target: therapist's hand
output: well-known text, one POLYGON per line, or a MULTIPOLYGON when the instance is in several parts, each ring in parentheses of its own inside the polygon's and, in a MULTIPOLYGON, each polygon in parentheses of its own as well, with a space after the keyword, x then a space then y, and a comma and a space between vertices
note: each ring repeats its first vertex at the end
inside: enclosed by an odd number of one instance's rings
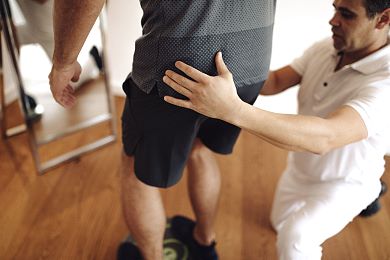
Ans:
POLYGON ((163 79, 164 82, 176 91, 190 99, 188 100, 179 99, 169 96, 165 96, 164 100, 169 103, 178 106, 190 109, 210 117, 225 120, 231 117, 236 111, 240 109, 242 102, 237 93, 232 75, 223 61, 221 52, 218 52, 215 59, 218 76, 210 76, 180 61, 176 62, 174 65, 192 79, 189 79, 170 70, 167 70, 163 79))

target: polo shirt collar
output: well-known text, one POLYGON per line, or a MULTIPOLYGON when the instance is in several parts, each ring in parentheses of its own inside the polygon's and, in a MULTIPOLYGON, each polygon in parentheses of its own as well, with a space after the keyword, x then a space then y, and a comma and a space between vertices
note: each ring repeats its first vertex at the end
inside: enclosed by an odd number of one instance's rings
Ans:
POLYGON ((351 63, 351 68, 364 74, 371 74, 377 71, 386 67, 390 70, 390 44, 389 44, 379 50, 360 60, 352 64, 351 63))
MULTIPOLYGON (((356 62, 349 65, 349 67, 363 74, 371 74, 383 68, 387 67, 390 72, 390 44, 388 44, 388 45, 362 59, 356 62)), ((332 56, 335 60, 337 63, 340 56, 340 53, 335 50, 332 45, 333 50, 332 55, 332 56)), ((389 37, 389 41, 390 43, 390 39, 389 37)))

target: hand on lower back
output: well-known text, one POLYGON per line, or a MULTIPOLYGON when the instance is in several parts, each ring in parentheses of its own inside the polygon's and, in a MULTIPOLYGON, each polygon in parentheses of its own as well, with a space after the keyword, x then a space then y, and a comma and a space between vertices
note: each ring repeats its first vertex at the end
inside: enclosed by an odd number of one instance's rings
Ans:
POLYGON ((230 116, 235 110, 239 108, 241 101, 237 94, 232 75, 223 61, 221 53, 216 54, 216 64, 218 75, 213 77, 206 74, 188 65, 181 62, 176 62, 176 67, 182 71, 192 79, 189 79, 169 70, 167 71, 163 80, 165 83, 181 94, 187 97, 189 100, 183 100, 171 97, 164 97, 165 101, 175 105, 191 109, 207 116, 224 120, 230 117, 230 116))

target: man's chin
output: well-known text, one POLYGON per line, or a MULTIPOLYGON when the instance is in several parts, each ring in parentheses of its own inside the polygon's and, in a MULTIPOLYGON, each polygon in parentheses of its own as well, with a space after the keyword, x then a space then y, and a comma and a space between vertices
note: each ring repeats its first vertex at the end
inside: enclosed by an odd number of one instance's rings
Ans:
POLYGON ((333 46, 337 52, 341 52, 344 48, 345 47, 341 44, 334 41, 333 42, 333 46))
POLYGON ((340 38, 339 37, 334 35, 332 38, 333 40, 333 44, 334 48, 338 51, 342 51, 344 47, 344 45, 340 38))

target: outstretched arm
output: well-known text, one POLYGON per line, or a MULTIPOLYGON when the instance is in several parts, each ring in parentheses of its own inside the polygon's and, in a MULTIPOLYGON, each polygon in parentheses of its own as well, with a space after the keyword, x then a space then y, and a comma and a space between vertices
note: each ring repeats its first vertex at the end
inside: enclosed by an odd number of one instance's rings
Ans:
POLYGON ((270 71, 269 75, 268 73, 268 78, 264 84, 260 92, 260 94, 265 95, 272 95, 280 93, 286 90, 291 87, 295 86, 301 82, 301 75, 300 75, 290 66, 286 66, 282 68, 275 71, 270 71))
POLYGON ((73 88, 69 85, 70 81, 77 81, 81 72, 81 67, 77 61, 77 57, 92 27, 101 11, 105 1, 103 0, 55 0, 54 7, 54 29, 55 47, 53 57, 53 64, 51 72, 49 76, 50 82, 50 87, 54 98, 58 103, 67 108, 73 106, 75 102, 75 97, 73 93, 73 88))
POLYGON ((244 102, 238 97, 232 76, 223 61, 220 52, 216 56, 216 64, 218 72, 218 76, 213 77, 203 73, 181 62, 177 62, 176 66, 193 80, 184 77, 170 70, 166 71, 163 81, 181 94, 189 98, 189 100, 182 100, 167 96, 163 98, 169 103, 194 110, 207 116, 220 119, 247 130, 267 141, 284 149, 298 151, 306 151, 319 154, 323 154, 330 150, 362 139, 367 137, 367 130, 363 121, 358 113, 352 108, 348 106, 343 106, 329 115, 325 118, 310 116, 281 114, 269 112, 252 106, 244 102))

